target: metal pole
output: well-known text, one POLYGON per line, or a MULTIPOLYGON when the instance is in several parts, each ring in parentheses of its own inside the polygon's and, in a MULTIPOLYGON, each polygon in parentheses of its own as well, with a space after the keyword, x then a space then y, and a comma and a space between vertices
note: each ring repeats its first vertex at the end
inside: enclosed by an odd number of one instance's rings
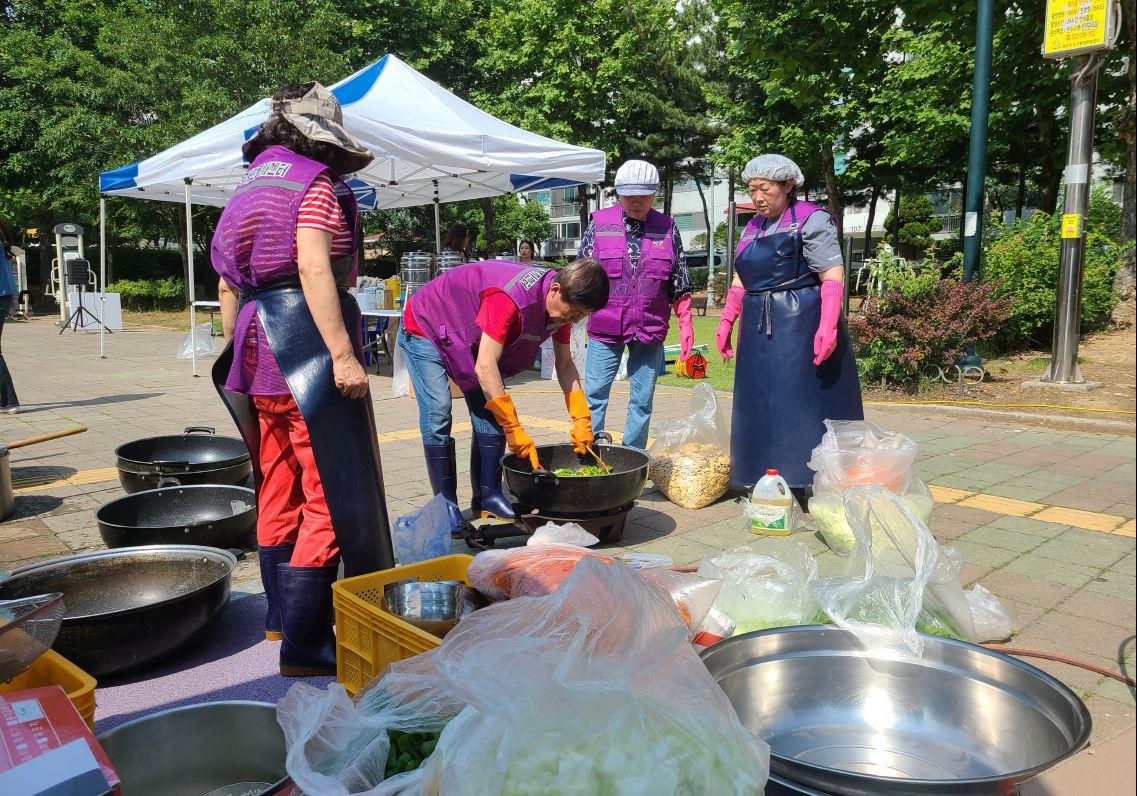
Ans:
MULTIPOLYGON (((983 212, 989 112, 990 80, 993 40, 994 0, 979 0, 976 27, 975 65, 973 79, 969 157, 963 221, 964 283, 978 279, 982 250, 983 212)), ((960 362, 961 366, 982 367, 982 359, 976 354, 973 346, 968 346, 960 362)), ((899 222, 899 205, 896 216, 899 222)))
POLYGON ((193 377, 198 377, 197 367, 196 346, 197 342, 195 328, 196 323, 195 306, 195 280, 193 254, 193 239, 191 190, 192 178, 185 178, 186 242, 188 273, 189 313, 191 349, 191 368, 193 377))
POLYGON ((708 298, 710 304, 714 305, 713 287, 715 259, 715 239, 714 235, 716 224, 715 206, 714 202, 715 196, 715 180, 716 168, 712 162, 710 180, 710 208, 708 224, 708 272, 707 276, 708 298))
POLYGON ((436 254, 441 255, 441 250, 440 212, 440 203, 438 187, 438 182, 433 180, 434 194, 434 220, 435 232, 436 254))
POLYGON ((1085 246, 1084 222, 1088 206, 1097 82, 1097 71, 1089 69, 1090 61, 1097 56, 1079 56, 1074 65, 1074 74, 1090 72, 1083 80, 1072 80, 1070 137, 1064 180, 1065 184, 1057 300, 1051 363, 1040 381, 1064 384, 1085 383, 1077 361, 1080 330, 1081 293, 1085 246))
POLYGON ((68 316, 67 312, 66 295, 66 271, 62 241, 62 233, 55 231, 56 251, 56 265, 58 273, 56 297, 59 305, 60 317, 59 327, 62 328, 67 325, 68 316))
POLYGON ((845 318, 849 315, 850 292, 850 287, 849 278, 851 265, 852 247, 852 237, 845 238, 844 267, 844 285, 842 305, 842 313, 845 318))
POLYGON ((100 358, 105 359, 106 313, 106 212, 105 197, 100 195, 99 203, 100 223, 100 273, 99 284, 100 308, 99 349, 100 358))
POLYGON ((727 226, 727 259, 726 290, 728 293, 732 284, 734 275, 736 239, 736 204, 732 194, 727 207, 728 211, 727 226))

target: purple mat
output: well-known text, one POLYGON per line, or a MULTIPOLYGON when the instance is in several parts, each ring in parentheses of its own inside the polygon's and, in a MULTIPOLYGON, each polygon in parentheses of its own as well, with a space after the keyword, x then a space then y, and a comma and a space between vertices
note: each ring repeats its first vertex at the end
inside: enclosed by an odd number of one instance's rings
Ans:
POLYGON ((162 710, 189 704, 226 700, 250 700, 276 703, 295 683, 306 682, 322 688, 335 680, 331 677, 285 678, 278 674, 279 642, 265 641, 263 627, 266 602, 262 593, 230 601, 217 627, 198 645, 152 667, 100 685, 96 690, 96 733, 102 733, 128 721, 162 710))

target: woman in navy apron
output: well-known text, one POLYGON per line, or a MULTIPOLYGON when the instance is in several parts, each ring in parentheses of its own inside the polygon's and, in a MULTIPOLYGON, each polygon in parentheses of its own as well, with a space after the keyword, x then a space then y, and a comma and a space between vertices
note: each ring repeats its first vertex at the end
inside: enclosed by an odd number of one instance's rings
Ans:
POLYGON ((796 198, 794 189, 805 180, 796 163, 780 155, 760 155, 749 162, 742 174, 758 212, 741 235, 736 253, 735 276, 718 327, 716 342, 724 361, 735 356, 730 341, 735 319, 740 316, 731 435, 731 489, 749 491, 769 467, 777 470, 792 488, 800 490, 812 484, 812 472, 807 466, 812 450, 824 436, 824 419, 864 419, 856 363, 841 314, 844 283, 844 269, 836 228, 827 210, 796 198))

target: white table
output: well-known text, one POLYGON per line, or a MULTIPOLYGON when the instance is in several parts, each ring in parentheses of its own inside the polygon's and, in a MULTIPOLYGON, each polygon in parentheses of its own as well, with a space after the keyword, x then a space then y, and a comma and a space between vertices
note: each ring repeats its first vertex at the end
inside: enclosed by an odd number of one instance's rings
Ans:
MULTIPOLYGON (((386 341, 386 332, 379 335, 375 343, 368 345, 366 341, 366 327, 364 333, 364 353, 383 354, 392 364, 394 360, 386 341)), ((399 320, 403 314, 401 309, 360 309, 363 318, 381 318, 399 320)), ((378 373, 378 356, 376 356, 376 373, 378 373)), ((366 319, 363 324, 366 326, 366 319)))
MULTIPOLYGON (((203 300, 191 302, 190 308, 191 326, 191 336, 196 328, 196 310, 199 308, 210 310, 219 310, 221 305, 219 301, 203 300)), ((197 364, 196 345, 191 345, 191 367, 193 376, 198 377, 197 364)), ((212 324, 211 326, 211 338, 212 336, 212 324)))
MULTIPOLYGON (((82 306, 111 331, 119 331, 123 329, 121 306, 121 298, 119 293, 106 293, 85 291, 82 295, 82 306), (103 316, 105 299, 105 319, 103 316)), ((97 331, 100 327, 89 315, 79 319, 78 331, 97 331)), ((79 295, 75 292, 68 292, 68 318, 79 308, 79 295)), ((73 324, 70 328, 74 329, 73 324)))

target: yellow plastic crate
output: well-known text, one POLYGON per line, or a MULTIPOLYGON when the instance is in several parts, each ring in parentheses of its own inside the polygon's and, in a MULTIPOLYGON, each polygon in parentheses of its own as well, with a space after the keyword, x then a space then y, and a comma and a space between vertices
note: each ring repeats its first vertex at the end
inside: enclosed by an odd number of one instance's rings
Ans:
POLYGON ((94 732, 95 696, 96 679, 53 650, 49 650, 35 660, 30 667, 7 683, 0 682, 0 693, 57 685, 62 687, 90 729, 94 732))
POLYGON ((414 578, 420 581, 441 581, 452 580, 467 583, 467 568, 473 556, 457 554, 338 581, 332 587, 336 621, 337 651, 337 678, 345 687, 350 696, 354 696, 387 665, 438 647, 441 639, 402 620, 386 611, 383 605, 384 586, 397 581, 414 578))

